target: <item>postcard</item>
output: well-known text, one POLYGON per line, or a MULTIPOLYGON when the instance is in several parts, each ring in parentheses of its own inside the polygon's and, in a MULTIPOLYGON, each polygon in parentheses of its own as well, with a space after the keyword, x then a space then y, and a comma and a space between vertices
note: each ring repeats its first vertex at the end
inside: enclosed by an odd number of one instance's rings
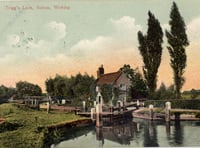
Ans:
MULTIPOLYGON (((0 136, 0 147, 31 147, 54 147, 58 148, 65 147, 120 147, 173 146, 198 146, 199 122, 192 125, 186 122, 166 124, 160 123, 146 122, 139 120, 129 123, 100 129, 89 126, 68 131, 58 129, 62 120, 66 121, 70 119, 81 119, 73 114, 68 117, 61 111, 82 111, 85 116, 93 114, 96 122, 96 111, 104 111, 95 106, 102 103, 124 107, 124 102, 140 100, 139 102, 130 104, 140 106, 141 102, 151 99, 194 99, 198 100, 200 93, 200 72, 199 51, 200 43, 200 1, 196 0, 189 1, 185 0, 122 0, 21 0, 0 0, 0 6, 0 86, 0 99, 6 102, 17 100, 26 105, 33 104, 39 108, 40 100, 45 110, 49 108, 48 113, 37 113, 33 111, 22 112, 19 108, 0 104, 0 121, 10 121, 5 126, 9 129, 7 133, 1 128, 0 132, 5 133, 0 136), (54 124, 56 128, 53 133, 53 138, 45 139, 45 134, 51 131, 43 127, 54 128, 54 124), (55 112, 50 114, 50 109, 61 110, 60 119, 55 112), (12 121, 28 118, 30 114, 30 122, 26 119, 25 124, 12 121), (40 98, 52 100, 45 104, 40 98), (20 115, 20 119, 13 118, 15 113, 20 115), (66 106, 60 107, 59 103, 66 106)), ((74 122, 71 124, 65 123, 66 129, 79 123, 74 122)), ((199 115, 198 111, 192 111, 192 117, 199 115)), ((193 106, 187 109, 199 109, 198 105, 193 106)), ((123 114, 128 116, 123 109, 123 114)), ((165 106, 164 102, 161 106, 165 106)))

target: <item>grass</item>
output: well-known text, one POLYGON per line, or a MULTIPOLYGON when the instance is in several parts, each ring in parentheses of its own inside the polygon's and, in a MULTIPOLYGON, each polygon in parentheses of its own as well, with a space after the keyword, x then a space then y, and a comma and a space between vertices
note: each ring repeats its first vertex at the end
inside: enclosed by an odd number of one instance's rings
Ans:
POLYGON ((32 109, 26 108, 21 108, 17 106, 14 104, 10 104, 6 103, 8 104, 1 104, 0 107, 0 118, 5 118, 7 122, 15 124, 17 124, 20 126, 16 129, 18 130, 6 131, 0 133, 0 147, 3 148, 8 148, 6 147, 12 148, 21 147, 19 148, 38 147, 36 148, 42 147, 44 146, 45 132, 43 131, 39 131, 38 132, 37 127, 46 127, 50 125, 62 122, 69 122, 81 119, 83 119, 82 117, 75 115, 71 113, 60 113, 52 112, 48 114, 47 113, 46 111, 37 111, 32 109))
MULTIPOLYGON (((192 95, 190 94, 184 94, 182 93, 181 95, 182 99, 192 99, 192 95)), ((200 99, 200 95, 199 95, 194 99, 200 99)))

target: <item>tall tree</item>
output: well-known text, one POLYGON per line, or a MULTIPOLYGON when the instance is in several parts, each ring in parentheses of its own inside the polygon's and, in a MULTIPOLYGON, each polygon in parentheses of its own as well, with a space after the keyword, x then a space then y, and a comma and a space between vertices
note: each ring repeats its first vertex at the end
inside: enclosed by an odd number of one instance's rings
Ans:
POLYGON ((189 42, 186 33, 186 29, 184 21, 182 17, 179 12, 178 8, 175 2, 174 1, 171 9, 170 18, 169 24, 171 29, 168 32, 166 29, 166 35, 168 42, 169 46, 167 46, 170 56, 170 64, 173 70, 174 77, 174 81, 176 98, 181 98, 181 94, 180 91, 185 81, 184 77, 183 77, 185 66, 186 68, 186 63, 187 59, 185 49, 189 44, 189 42))
POLYGON ((159 22, 151 12, 149 10, 148 14, 149 18, 148 19, 148 28, 147 33, 145 36, 140 30, 138 33, 139 49, 141 56, 142 56, 144 65, 143 68, 144 77, 145 77, 147 83, 149 95, 149 97, 153 97, 153 95, 157 86, 157 75, 158 69, 160 65, 161 61, 162 52, 163 34, 162 29, 159 22))

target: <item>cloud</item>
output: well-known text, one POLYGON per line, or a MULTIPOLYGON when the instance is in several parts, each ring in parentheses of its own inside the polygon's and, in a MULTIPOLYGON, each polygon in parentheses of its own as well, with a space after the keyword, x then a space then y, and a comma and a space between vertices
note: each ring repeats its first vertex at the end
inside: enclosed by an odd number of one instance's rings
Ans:
POLYGON ((170 28, 169 24, 165 23, 167 24, 162 24, 161 26, 164 32, 166 31, 164 30, 168 30, 169 32, 170 28))
POLYGON ((105 52, 109 53, 111 52, 116 53, 116 51, 121 50, 119 51, 124 51, 124 49, 132 48, 136 46, 134 40, 132 39, 136 38, 137 34, 138 31, 142 29, 142 27, 141 26, 136 24, 135 21, 135 19, 129 16, 123 16, 122 18, 116 19, 111 18, 109 21, 110 21, 112 26, 113 26, 114 30, 110 35, 104 36, 98 36, 92 39, 85 39, 81 40, 71 47, 71 51, 75 54, 75 53, 85 55, 85 53, 90 53, 99 54, 105 52))
POLYGON ((112 25, 114 28, 113 36, 116 38, 120 39, 118 40, 123 40, 123 42, 125 42, 129 44, 136 44, 137 42, 137 35, 138 31, 142 30, 142 26, 138 24, 136 24, 135 18, 128 16, 124 16, 118 19, 115 19, 111 18, 110 21, 112 25))
POLYGON ((105 51, 110 52, 108 51, 114 47, 111 47, 115 45, 115 42, 113 38, 111 37, 102 36, 98 36, 94 39, 89 40, 89 39, 80 40, 78 43, 71 47, 71 50, 72 54, 84 56, 87 56, 88 54, 92 55, 90 54, 98 54, 102 52, 103 53, 105 51))
POLYGON ((188 59, 188 63, 192 65, 197 65, 199 66, 200 64, 196 64, 199 63, 198 59, 200 58, 198 57, 200 53, 199 49, 200 45, 200 17, 196 17, 198 18, 195 18, 188 23, 187 27, 187 31, 188 37, 190 44, 187 51, 188 59))
POLYGON ((49 37, 53 37, 51 38, 57 40, 63 39, 66 35, 66 25, 64 23, 60 22, 53 21, 49 23, 46 25, 48 31, 49 37))
POLYGON ((124 31, 127 33, 129 33, 130 30, 132 32, 136 32, 143 29, 142 28, 140 25, 136 24, 135 19, 135 18, 128 16, 124 16, 122 17, 121 18, 116 20, 116 19, 111 18, 110 21, 116 29, 117 30, 121 32, 125 32, 124 31), (127 30, 128 32, 126 32, 127 30))
POLYGON ((111 24, 113 28, 113 32, 110 34, 106 36, 96 36, 95 38, 91 39, 83 39, 78 42, 70 48, 72 58, 75 55, 76 59, 80 60, 80 64, 85 63, 89 65, 90 68, 92 65, 96 65, 104 64, 110 68, 108 69, 113 69, 113 67, 118 68, 124 64, 127 63, 135 65, 141 65, 139 52, 137 48, 137 44, 135 39, 138 31, 142 29, 141 25, 136 24, 135 19, 129 16, 123 16, 122 18, 116 19, 111 18, 109 21, 111 24))
POLYGON ((16 56, 12 54, 9 54, 5 55, 5 56, 0 58, 0 64, 3 65, 7 64, 8 63, 14 63, 16 59, 16 56))
POLYGON ((199 28, 200 24, 200 17, 196 17, 198 18, 194 18, 187 26, 187 32, 190 40, 196 40, 200 39, 200 26, 199 28))
POLYGON ((20 41, 20 37, 16 34, 12 34, 7 36, 7 40, 6 41, 7 45, 12 46, 16 46, 20 41))

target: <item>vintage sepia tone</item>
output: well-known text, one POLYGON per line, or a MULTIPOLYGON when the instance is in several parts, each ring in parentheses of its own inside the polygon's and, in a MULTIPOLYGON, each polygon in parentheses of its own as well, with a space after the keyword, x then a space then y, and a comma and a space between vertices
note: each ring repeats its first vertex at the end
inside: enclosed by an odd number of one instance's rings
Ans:
POLYGON ((199 60, 200 50, 200 17, 199 0, 164 0, 111 0, 107 1, 103 0, 0 0, 0 65, 1 69, 0 76, 0 147, 5 148, 49 147, 53 148, 76 147, 185 147, 199 147, 200 143, 198 138, 200 121, 200 65, 199 60))

